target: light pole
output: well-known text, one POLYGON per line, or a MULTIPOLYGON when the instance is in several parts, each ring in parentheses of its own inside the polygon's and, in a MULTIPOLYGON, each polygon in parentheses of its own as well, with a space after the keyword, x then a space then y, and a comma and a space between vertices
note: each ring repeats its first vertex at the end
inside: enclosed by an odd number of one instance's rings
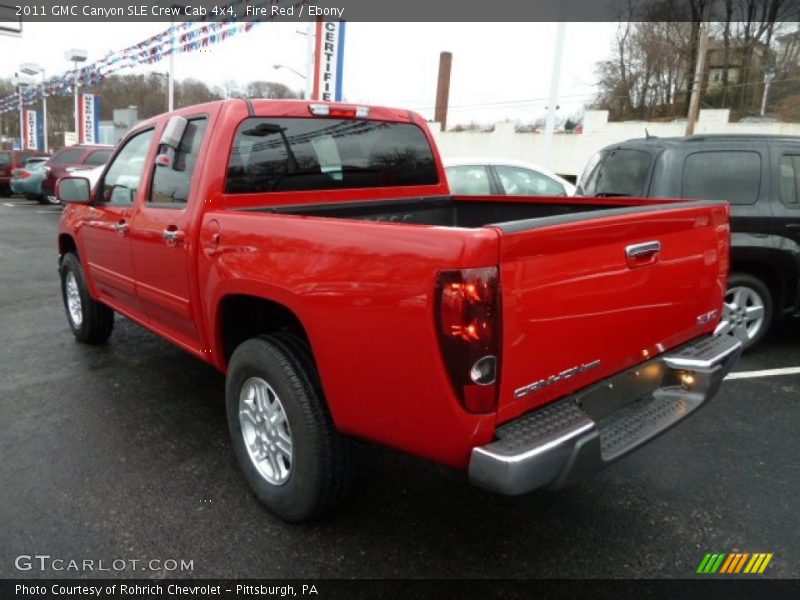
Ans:
POLYGON ((24 79, 20 77, 15 72, 15 76, 12 80, 12 84, 16 86, 17 90, 18 98, 19 122, 19 136, 20 150, 25 150, 24 135, 24 121, 23 90, 28 84, 24 79))
POLYGON ((295 74, 299 77, 303 79, 307 79, 307 76, 301 73, 297 70, 291 67, 284 65, 280 64, 276 64, 272 67, 277 70, 281 69, 285 69, 290 71, 295 74))
POLYGON ((74 71, 74 116, 76 143, 80 143, 78 97, 79 84, 78 77, 78 64, 86 61, 88 55, 85 50, 76 49, 72 49, 64 53, 65 59, 73 63, 74 71))
POLYGON ((41 74, 42 78, 42 108, 43 130, 43 150, 46 154, 48 151, 48 135, 47 112, 47 95, 45 87, 46 78, 45 69, 36 64, 29 63, 25 63, 20 66, 20 70, 24 73, 31 76, 38 74, 41 74))
POLYGON ((167 97, 168 95, 167 102, 167 108, 169 112, 171 110, 170 106, 172 98, 169 93, 169 91, 171 88, 171 83, 172 79, 169 72, 153 72, 153 75, 165 78, 167 82, 168 92, 167 97))
MULTIPOLYGON (((168 111, 174 111, 174 60, 176 51, 175 46, 175 15, 171 13, 170 20, 170 47, 171 51, 169 55, 168 86, 168 111)), ((173 4, 169 7, 172 9, 179 9, 180 11, 184 11, 186 7, 185 5, 177 4, 173 4)))

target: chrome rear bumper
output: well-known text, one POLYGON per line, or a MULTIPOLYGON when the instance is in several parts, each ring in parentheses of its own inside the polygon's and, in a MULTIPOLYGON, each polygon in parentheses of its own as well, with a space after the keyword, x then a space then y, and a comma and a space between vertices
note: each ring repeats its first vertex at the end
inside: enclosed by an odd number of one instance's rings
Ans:
POLYGON ((732 336, 707 336, 613 376, 499 427, 494 442, 473 449, 469 466, 470 481, 476 485, 502 494, 519 495, 544 486, 555 490, 604 467, 647 442, 688 416, 715 395, 723 379, 730 371, 741 353, 742 343, 732 336))

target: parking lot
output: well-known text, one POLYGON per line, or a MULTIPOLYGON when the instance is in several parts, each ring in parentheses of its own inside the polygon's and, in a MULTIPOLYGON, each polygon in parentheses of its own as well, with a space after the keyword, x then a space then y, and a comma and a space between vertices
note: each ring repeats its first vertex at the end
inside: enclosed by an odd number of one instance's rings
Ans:
MULTIPOLYGON (((800 367, 800 321, 784 323, 758 350, 742 359, 735 370, 745 375, 725 382, 717 398, 693 418, 594 478, 562 492, 504 498, 470 487, 462 474, 388 450, 365 445, 359 452, 362 475, 351 500, 329 520, 309 525, 287 525, 267 513, 249 491, 230 449, 224 411, 224 378, 217 371, 120 317, 108 346, 90 347, 75 343, 64 317, 56 268, 55 234, 60 211, 18 199, 1 199, 0 204, 0 336, 0 501, 4 511, 0 533, 0 577, 80 576, 73 572, 19 572, 14 565, 16 555, 40 553, 67 559, 169 559, 193 561, 193 570, 172 575, 203 577, 516 577, 691 577, 707 552, 774 552, 766 577, 800 577, 800 532, 795 511, 800 490, 800 372, 761 377, 760 370, 800 367)), ((136 570, 109 575, 160 576, 164 573, 136 570)))

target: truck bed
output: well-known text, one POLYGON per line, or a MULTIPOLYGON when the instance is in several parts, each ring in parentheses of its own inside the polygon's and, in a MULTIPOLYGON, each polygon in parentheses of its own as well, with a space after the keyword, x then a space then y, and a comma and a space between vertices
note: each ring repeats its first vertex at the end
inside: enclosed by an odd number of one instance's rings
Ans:
POLYGON ((382 221, 437 226, 468 228, 477 228, 492 224, 502 225, 510 229, 514 223, 518 227, 529 228, 534 225, 531 220, 541 220, 537 225, 542 226, 555 223, 551 219, 556 217, 556 222, 562 222, 564 216, 604 210, 613 215, 644 211, 653 208, 664 209, 660 201, 649 201, 645 204, 636 199, 601 199, 533 197, 470 197, 438 196, 401 199, 360 201, 247 208, 248 211, 357 220, 382 221))

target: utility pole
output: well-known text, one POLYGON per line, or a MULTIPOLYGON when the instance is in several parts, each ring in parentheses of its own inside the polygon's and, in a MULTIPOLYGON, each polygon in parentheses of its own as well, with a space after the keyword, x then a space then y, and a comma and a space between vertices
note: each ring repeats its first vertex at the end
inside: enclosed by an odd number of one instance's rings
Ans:
POLYGON ((708 43, 709 33, 709 25, 708 18, 710 14, 711 2, 707 0, 706 8, 704 12, 705 15, 700 25, 699 40, 699 44, 694 76, 692 91, 685 135, 689 136, 694 134, 695 126, 699 112, 700 99, 702 91, 702 87, 708 43))
POLYGON ((435 111, 434 120, 440 124, 440 130, 445 132, 446 126, 449 98, 452 58, 452 53, 448 52, 440 52, 440 58, 437 85, 435 111))

